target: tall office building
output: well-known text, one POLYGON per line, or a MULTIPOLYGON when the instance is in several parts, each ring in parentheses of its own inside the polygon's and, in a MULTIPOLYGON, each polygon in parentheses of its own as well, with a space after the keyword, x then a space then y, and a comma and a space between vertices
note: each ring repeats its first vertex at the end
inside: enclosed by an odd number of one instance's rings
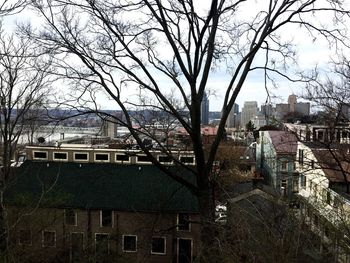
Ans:
POLYGON ((288 100, 289 108, 289 112, 293 113, 294 112, 296 111, 297 97, 296 95, 292 94, 293 95, 289 95, 288 100))
POLYGON ((203 99, 201 103, 201 124, 206 125, 210 124, 209 123, 209 101, 208 97, 206 93, 204 93, 203 99))
POLYGON ((227 120, 226 123, 227 128, 233 128, 238 126, 238 122, 237 117, 239 113, 239 105, 235 103, 232 108, 230 112, 227 120))
POLYGON ((246 127, 244 126, 257 115, 258 111, 258 106, 256 101, 247 101, 245 102, 244 103, 244 107, 242 108, 241 119, 241 123, 242 127, 246 127))

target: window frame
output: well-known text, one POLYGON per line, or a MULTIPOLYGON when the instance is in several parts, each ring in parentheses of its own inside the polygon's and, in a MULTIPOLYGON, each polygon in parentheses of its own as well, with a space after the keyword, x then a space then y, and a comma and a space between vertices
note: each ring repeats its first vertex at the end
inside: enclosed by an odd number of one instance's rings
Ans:
POLYGON ((102 153, 98 152, 95 152, 94 155, 94 162, 103 162, 107 163, 110 162, 110 153, 100 152, 102 153), (95 158, 99 155, 105 155, 107 156, 107 160, 98 160, 95 158))
POLYGON ((96 256, 97 248, 97 244, 96 239, 98 235, 105 236, 107 236, 107 254, 110 254, 110 234, 108 233, 104 233, 96 232, 95 235, 95 254, 96 256))
POLYGON ((19 229, 18 234, 18 244, 24 246, 32 246, 33 242, 32 241, 32 233, 31 229, 19 229), (24 231, 29 231, 29 240, 28 244, 27 242, 21 242, 21 235, 22 237, 21 232, 24 231))
POLYGON ((70 226, 77 226, 77 211, 73 209, 65 209, 64 212, 64 219, 65 225, 70 226), (67 223, 67 212, 68 210, 73 212, 74 214, 74 224, 67 223))
POLYGON ((137 235, 129 234, 123 234, 122 237, 122 251, 126 253, 136 253, 137 251, 137 245, 138 241, 137 243, 138 239, 137 241, 137 235), (135 250, 126 250, 125 247, 125 238, 128 237, 134 237, 135 239, 135 250))
POLYGON ((196 161, 195 163, 195 156, 193 155, 180 155, 179 157, 179 161, 185 165, 195 165, 196 161), (190 158, 188 157, 193 158, 192 162, 184 162, 180 159, 185 158, 190 158))
POLYGON ((151 250, 151 254, 154 255, 166 255, 166 244, 167 244, 166 240, 166 236, 152 236, 151 250), (159 239, 163 239, 164 248, 164 252, 154 252, 153 249, 153 239, 155 239, 155 238, 159 239))
POLYGON ((54 230, 42 230, 42 247, 46 247, 51 248, 56 247, 57 240, 56 231, 54 230), (54 233, 54 245, 49 245, 45 244, 45 233, 54 233))
POLYGON ((52 159, 55 161, 68 161, 68 152, 61 152, 55 151, 53 152, 52 153, 52 159), (55 154, 65 154, 66 156, 66 158, 61 158, 63 159, 59 158, 57 158, 56 159, 55 154))
POLYGON ((89 153, 87 152, 73 152, 73 160, 76 162, 89 162, 89 153), (77 159, 76 156, 78 154, 83 154, 87 156, 87 158, 85 159, 77 159))
POLYGON ((158 162, 162 164, 169 165, 173 164, 174 162, 174 161, 170 156, 166 155, 158 155, 157 158, 158 162), (164 157, 166 158, 170 158, 170 161, 169 162, 163 161, 162 161, 159 159, 164 157))
POLYGON ((33 156, 33 160, 48 160, 48 151, 38 150, 33 150, 32 152, 33 156), (45 153, 46 155, 46 157, 44 158, 39 157, 35 157, 35 153, 45 153))
POLYGON ((131 156, 128 155, 123 153, 116 153, 115 156, 115 162, 118 163, 131 163, 131 156), (127 156, 128 158, 127 162, 125 159, 125 161, 123 160, 117 160, 118 156, 127 156))
POLYGON ((177 216, 177 225, 176 223, 177 227, 177 231, 190 232, 191 232, 191 215, 187 213, 178 213, 177 216), (182 228, 180 224, 180 215, 184 215, 188 216, 187 222, 188 226, 186 229, 182 228))
POLYGON ((145 164, 151 164, 152 162, 151 160, 145 161, 139 161, 139 157, 143 157, 150 158, 145 154, 139 154, 137 155, 136 156, 136 163, 145 164))
POLYGON ((114 225, 114 211, 110 209, 103 209, 105 210, 100 210, 100 227, 112 227, 113 229, 114 225), (103 225, 103 212, 106 211, 110 211, 111 213, 111 224, 109 225, 103 225))

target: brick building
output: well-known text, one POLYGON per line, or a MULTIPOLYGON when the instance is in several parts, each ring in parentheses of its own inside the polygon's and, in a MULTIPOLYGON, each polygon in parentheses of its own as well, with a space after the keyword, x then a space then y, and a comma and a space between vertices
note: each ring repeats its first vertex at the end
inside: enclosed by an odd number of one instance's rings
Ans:
MULTIPOLYGON (((199 226, 193 222, 199 222, 197 198, 185 187, 172 179, 146 160, 144 155, 134 152, 132 154, 113 149, 95 149, 80 147, 28 147, 28 159, 16 170, 15 175, 10 182, 5 196, 10 224, 10 242, 20 262, 173 262, 186 263, 194 260, 199 248, 199 226)), ((163 159, 169 163, 168 169, 175 171, 185 179, 193 182, 195 176, 189 170, 173 165, 171 161, 163 159)), ((191 156, 182 152, 177 157, 189 161, 191 156)), ((190 163, 194 161, 193 156, 190 163)))

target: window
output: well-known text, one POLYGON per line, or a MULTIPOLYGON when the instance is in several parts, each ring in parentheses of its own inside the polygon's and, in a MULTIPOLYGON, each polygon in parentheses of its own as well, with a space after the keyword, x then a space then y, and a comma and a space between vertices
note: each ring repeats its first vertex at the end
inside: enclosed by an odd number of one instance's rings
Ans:
POLYGON ((72 261, 77 262, 79 262, 79 260, 83 254, 84 246, 84 235, 85 234, 81 233, 72 232, 70 241, 71 241, 70 247, 71 249, 71 255, 72 261))
POLYGON ((45 247, 55 247, 56 245, 56 232, 54 231, 50 231, 44 230, 42 233, 42 246, 45 247))
POLYGON ((293 179, 293 192, 296 193, 299 191, 299 178, 296 176, 294 176, 293 179))
POLYGON ((190 231, 190 218, 189 214, 181 213, 179 213, 177 219, 177 227, 179 231, 190 231))
POLYGON ((326 202, 329 206, 331 203, 331 194, 328 190, 326 193, 326 202))
POLYGON ((282 161, 281 164, 281 171, 287 171, 288 167, 288 161, 282 161))
POLYGON ((112 227, 113 225, 113 211, 111 210, 101 210, 100 213, 100 226, 103 227, 112 227))
POLYGON ((285 179, 281 180, 281 193, 284 195, 288 194, 287 193, 287 181, 288 180, 285 179))
POLYGON ((53 155, 53 159, 56 160, 68 160, 68 154, 64 152, 54 152, 53 155))
POLYGON ((103 233, 96 233, 95 236, 95 248, 96 256, 103 256, 109 254, 109 234, 103 233))
POLYGON ((300 176, 300 182, 301 188, 305 188, 306 186, 306 176, 302 174, 300 176))
POLYGON ((75 152, 74 155, 74 160, 77 161, 88 161, 88 153, 83 153, 75 152))
POLYGON ((315 164, 314 160, 311 160, 311 168, 314 168, 314 164, 315 164))
POLYGON ((19 244, 22 245, 31 245, 32 243, 32 241, 31 230, 25 229, 21 229, 23 230, 19 230, 19 244))
POLYGON ((71 225, 76 226, 77 224, 77 215, 76 211, 75 211, 72 209, 65 209, 65 224, 67 225, 71 225))
POLYGON ((180 156, 180 162, 182 162, 184 164, 194 164, 194 157, 192 156, 180 156))
POLYGON ((123 154, 116 154, 116 162, 130 162, 130 156, 123 154))
POLYGON ((151 161, 149 157, 145 155, 138 155, 137 158, 137 162, 150 163, 151 161))
POLYGON ((158 159, 160 163, 162 163, 169 164, 173 162, 172 158, 169 156, 158 156, 158 159))
POLYGON ((303 165, 304 157, 304 150, 303 149, 299 149, 299 164, 303 165))
POLYGON ((154 254, 165 255, 166 253, 166 238, 164 237, 152 237, 152 246, 151 253, 154 254))
POLYGON ((33 159, 37 159, 41 160, 45 159, 46 161, 47 157, 47 152, 45 151, 33 151, 33 159))
POLYGON ((135 235, 123 235, 122 243, 123 251, 126 252, 136 252, 137 250, 137 236, 135 235))
POLYGON ((109 160, 109 154, 107 153, 95 153, 95 161, 102 162, 108 162, 109 160))

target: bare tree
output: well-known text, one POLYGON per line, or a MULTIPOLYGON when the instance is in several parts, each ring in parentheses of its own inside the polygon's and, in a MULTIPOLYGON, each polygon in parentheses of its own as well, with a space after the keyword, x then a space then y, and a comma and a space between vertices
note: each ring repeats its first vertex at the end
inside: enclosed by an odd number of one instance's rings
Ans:
MULTIPOLYGON (((205 253, 211 253, 206 248, 212 245, 215 241, 211 223, 214 219, 214 206, 211 189, 212 183, 211 171, 218 147, 225 132, 225 124, 231 109, 249 73, 256 70, 261 71, 267 81, 275 76, 281 76, 293 81, 302 80, 298 77, 289 76, 285 70, 295 62, 295 51, 292 40, 285 40, 279 35, 289 25, 296 25, 305 30, 312 37, 322 36, 334 44, 344 44, 344 20, 349 14, 343 5, 343 1, 294 0, 280 1, 271 0, 262 2, 238 0, 234 1, 212 0, 204 12, 193 0, 177 1, 144 0, 140 1, 90 0, 83 1, 67 0, 34 1, 33 5, 46 22, 45 27, 36 32, 27 27, 22 28, 24 33, 38 41, 45 50, 55 55, 55 64, 60 75, 71 80, 71 85, 83 92, 93 91, 97 88, 102 88, 117 104, 123 112, 125 119, 116 119, 118 123, 127 127, 140 146, 158 167, 190 189, 198 196, 202 227, 202 241, 205 253), (197 166, 193 170, 197 176, 197 182, 194 184, 170 172, 155 159, 142 144, 141 136, 152 136, 143 129, 135 129, 133 125, 134 119, 129 113, 130 108, 141 106, 167 112, 184 128, 191 138, 197 166), (201 135, 201 105, 205 92, 209 92, 208 82, 220 66, 227 68, 228 82, 223 88, 222 116, 215 139, 209 146, 209 154, 206 156, 201 135), (335 24, 327 28, 318 21, 318 16, 333 16, 335 24), (142 101, 133 100, 129 90, 134 90, 135 94, 141 94, 142 101)), ((165 153, 171 155, 171 150, 159 143, 165 153)), ((85 97, 80 94, 79 98, 86 104, 85 97)))
POLYGON ((6 209, 3 202, 3 193, 11 176, 11 159, 15 157, 18 141, 33 118, 31 111, 35 109, 38 105, 43 105, 48 95, 48 90, 50 81, 46 70, 50 64, 40 58, 33 49, 33 46, 29 40, 19 39, 13 36, 8 36, 0 31, 0 134, 2 166, 0 176, 0 224, 2 231, 0 235, 1 245, 6 247, 7 238, 6 223, 6 209))

